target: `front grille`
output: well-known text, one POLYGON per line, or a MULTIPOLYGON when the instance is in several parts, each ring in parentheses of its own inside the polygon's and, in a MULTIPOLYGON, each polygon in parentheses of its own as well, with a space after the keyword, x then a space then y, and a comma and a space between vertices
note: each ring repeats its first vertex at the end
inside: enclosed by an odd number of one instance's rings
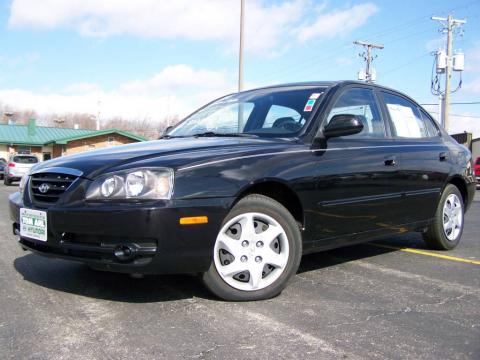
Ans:
POLYGON ((30 176, 30 189, 32 197, 36 201, 44 203, 56 203, 60 197, 71 185, 77 178, 77 176, 59 173, 38 173, 30 176))

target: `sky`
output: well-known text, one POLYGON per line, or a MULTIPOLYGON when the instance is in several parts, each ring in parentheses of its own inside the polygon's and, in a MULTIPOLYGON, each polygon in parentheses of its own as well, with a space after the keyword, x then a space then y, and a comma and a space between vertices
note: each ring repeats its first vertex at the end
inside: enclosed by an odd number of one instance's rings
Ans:
MULTIPOLYGON (((236 91, 237 86, 240 0, 165 1, 151 0, 0 0, 0 102, 13 110, 32 109, 41 114, 75 112, 98 114, 105 119, 118 116, 134 120, 141 119, 160 121, 168 117, 187 115, 201 105, 222 95, 236 91)), ((251 88, 273 84, 302 81, 355 79, 363 63, 358 54, 363 50, 353 44, 353 40, 365 40, 385 45, 385 49, 374 51, 377 56, 373 64, 377 74, 377 83, 403 91, 423 104, 437 104, 439 99, 430 93, 433 58, 431 52, 445 46, 445 35, 440 32, 441 24, 430 19, 432 15, 445 16, 449 13, 467 22, 454 38, 454 49, 465 53, 466 68, 462 73, 462 87, 452 95, 452 103, 478 102, 471 105, 452 105, 451 133, 466 130, 480 137, 480 5, 480 0, 433 1, 387 0, 343 1, 301 0, 245 0, 245 88, 251 88)), ((461 76, 455 72, 452 84, 456 88, 461 76)), ((435 116, 439 106, 425 106, 435 116)))

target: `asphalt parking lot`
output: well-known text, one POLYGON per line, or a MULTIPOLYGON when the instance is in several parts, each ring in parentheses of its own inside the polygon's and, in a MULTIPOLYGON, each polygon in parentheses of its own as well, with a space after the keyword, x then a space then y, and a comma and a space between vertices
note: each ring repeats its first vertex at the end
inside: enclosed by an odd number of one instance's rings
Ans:
POLYGON ((11 234, 11 226, 7 210, 7 197, 17 189, 0 185, 0 351, 2 359, 125 359, 129 358, 144 359, 375 359, 480 359, 480 194, 466 216, 466 226, 462 242, 458 248, 448 253, 427 251, 418 235, 405 235, 376 242, 307 256, 303 259, 300 271, 286 290, 278 297, 268 301, 249 303, 230 303, 219 301, 210 295, 195 276, 162 276, 134 279, 125 275, 96 272, 81 264, 44 258, 22 251, 11 234))

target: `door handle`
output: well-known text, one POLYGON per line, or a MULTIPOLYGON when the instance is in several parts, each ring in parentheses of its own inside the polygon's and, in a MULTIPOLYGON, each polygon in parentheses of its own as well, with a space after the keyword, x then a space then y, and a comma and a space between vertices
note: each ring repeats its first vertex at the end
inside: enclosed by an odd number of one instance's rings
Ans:
POLYGON ((394 157, 390 158, 386 158, 384 161, 384 165, 387 166, 395 166, 396 164, 396 158, 394 157))
POLYGON ((442 161, 446 161, 448 158, 448 156, 446 152, 443 152, 439 153, 439 160, 442 161))

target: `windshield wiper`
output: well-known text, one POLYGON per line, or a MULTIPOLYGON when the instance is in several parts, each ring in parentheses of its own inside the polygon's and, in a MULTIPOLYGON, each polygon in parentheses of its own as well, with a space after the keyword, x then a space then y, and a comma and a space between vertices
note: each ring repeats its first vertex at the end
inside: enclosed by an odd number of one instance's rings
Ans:
POLYGON ((177 136, 171 135, 165 134, 167 135, 163 135, 158 138, 159 140, 162 139, 166 139, 181 138, 186 137, 184 136, 177 136))
POLYGON ((253 134, 239 133, 219 133, 211 131, 207 131, 207 132, 195 134, 190 136, 197 137, 258 137, 258 136, 253 134))

